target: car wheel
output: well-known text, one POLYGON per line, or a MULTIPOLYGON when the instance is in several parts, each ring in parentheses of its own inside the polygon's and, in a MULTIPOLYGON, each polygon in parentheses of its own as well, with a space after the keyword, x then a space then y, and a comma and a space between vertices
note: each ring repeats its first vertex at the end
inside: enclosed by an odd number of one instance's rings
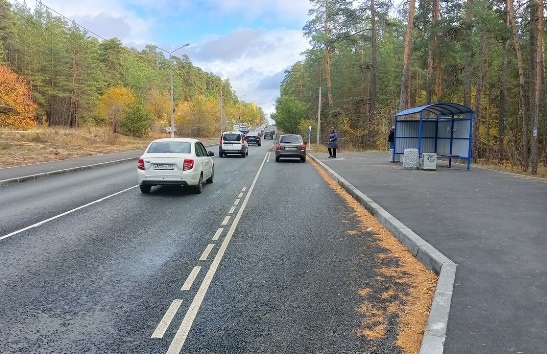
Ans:
POLYGON ((306 161, 306 157, 301 157, 300 160, 301 158, 301 162, 305 162, 306 161))
POLYGON ((142 193, 150 193, 151 189, 151 186, 149 185, 141 185, 139 186, 142 193))
POLYGON ((275 160, 276 162, 280 162, 280 158, 278 157, 276 157, 275 160))
POLYGON ((219 152, 219 157, 222 158, 224 157, 224 154, 221 152, 219 152))
POLYGON ((246 152, 246 156, 248 156, 249 152, 248 154, 248 149, 246 152))
POLYGON ((211 171, 211 176, 205 181, 208 183, 213 183, 214 175, 214 166, 211 171))
POLYGON ((194 187, 194 192, 197 194, 201 194, 203 189, 203 174, 201 174, 197 186, 194 187))
POLYGON ((261 143, 258 143, 260 144, 256 144, 259 146, 261 146, 261 143))

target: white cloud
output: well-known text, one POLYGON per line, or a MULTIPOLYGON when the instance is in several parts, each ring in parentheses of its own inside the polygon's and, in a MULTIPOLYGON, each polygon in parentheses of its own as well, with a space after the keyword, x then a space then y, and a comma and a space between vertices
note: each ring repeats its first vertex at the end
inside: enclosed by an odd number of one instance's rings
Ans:
POLYGON ((276 23, 305 22, 309 5, 309 0, 255 0, 251 1, 247 0, 207 0, 203 2, 210 4, 220 15, 233 15, 235 14, 247 19, 255 19, 260 18, 266 15, 271 16, 271 21, 276 23))
POLYGON ((308 46, 308 42, 303 36, 302 31, 282 29, 269 31, 249 29, 235 31, 226 36, 220 37, 207 41, 195 48, 190 48, 195 54, 188 54, 195 65, 224 79, 229 79, 238 96, 246 101, 254 101, 267 112, 271 112, 276 98, 279 94, 279 85, 284 76, 284 71, 302 58, 302 53, 308 46))

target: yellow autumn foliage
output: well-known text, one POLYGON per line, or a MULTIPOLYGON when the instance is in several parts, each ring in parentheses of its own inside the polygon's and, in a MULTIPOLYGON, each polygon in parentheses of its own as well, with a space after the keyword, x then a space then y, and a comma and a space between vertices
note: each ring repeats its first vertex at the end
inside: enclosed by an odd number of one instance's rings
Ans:
POLYGON ((7 106, 13 110, 12 113, 0 113, 0 127, 5 127, 23 130, 29 130, 37 125, 36 116, 37 105, 32 98, 31 93, 31 89, 25 78, 20 76, 4 65, 0 65, 0 105, 7 106))
POLYGON ((124 111, 127 106, 135 101, 135 94, 128 88, 118 86, 110 88, 101 96, 97 110, 98 116, 102 121, 111 125, 114 132, 118 132, 120 122, 123 117, 124 111))

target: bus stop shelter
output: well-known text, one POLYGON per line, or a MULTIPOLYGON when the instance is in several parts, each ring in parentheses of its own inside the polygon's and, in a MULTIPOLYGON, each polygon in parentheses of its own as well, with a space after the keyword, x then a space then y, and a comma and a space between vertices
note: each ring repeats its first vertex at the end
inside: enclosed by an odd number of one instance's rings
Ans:
POLYGON ((451 168, 452 159, 466 161, 468 171, 470 166, 472 147, 472 123, 474 111, 470 108, 457 103, 447 102, 440 102, 412 108, 398 112, 395 116, 394 146, 390 160, 394 162, 400 161, 400 156, 404 154, 405 149, 417 149, 420 158, 424 153, 435 153, 437 159, 447 159, 451 168))

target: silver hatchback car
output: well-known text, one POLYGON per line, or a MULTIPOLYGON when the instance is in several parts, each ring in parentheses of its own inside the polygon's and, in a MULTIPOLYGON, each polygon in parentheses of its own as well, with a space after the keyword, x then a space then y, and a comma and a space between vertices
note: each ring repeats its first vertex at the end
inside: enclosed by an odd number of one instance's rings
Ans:
POLYGON ((302 136, 297 134, 283 134, 285 135, 280 135, 275 150, 276 162, 280 162, 280 158, 299 158, 301 162, 306 162, 306 144, 303 140, 302 136))

